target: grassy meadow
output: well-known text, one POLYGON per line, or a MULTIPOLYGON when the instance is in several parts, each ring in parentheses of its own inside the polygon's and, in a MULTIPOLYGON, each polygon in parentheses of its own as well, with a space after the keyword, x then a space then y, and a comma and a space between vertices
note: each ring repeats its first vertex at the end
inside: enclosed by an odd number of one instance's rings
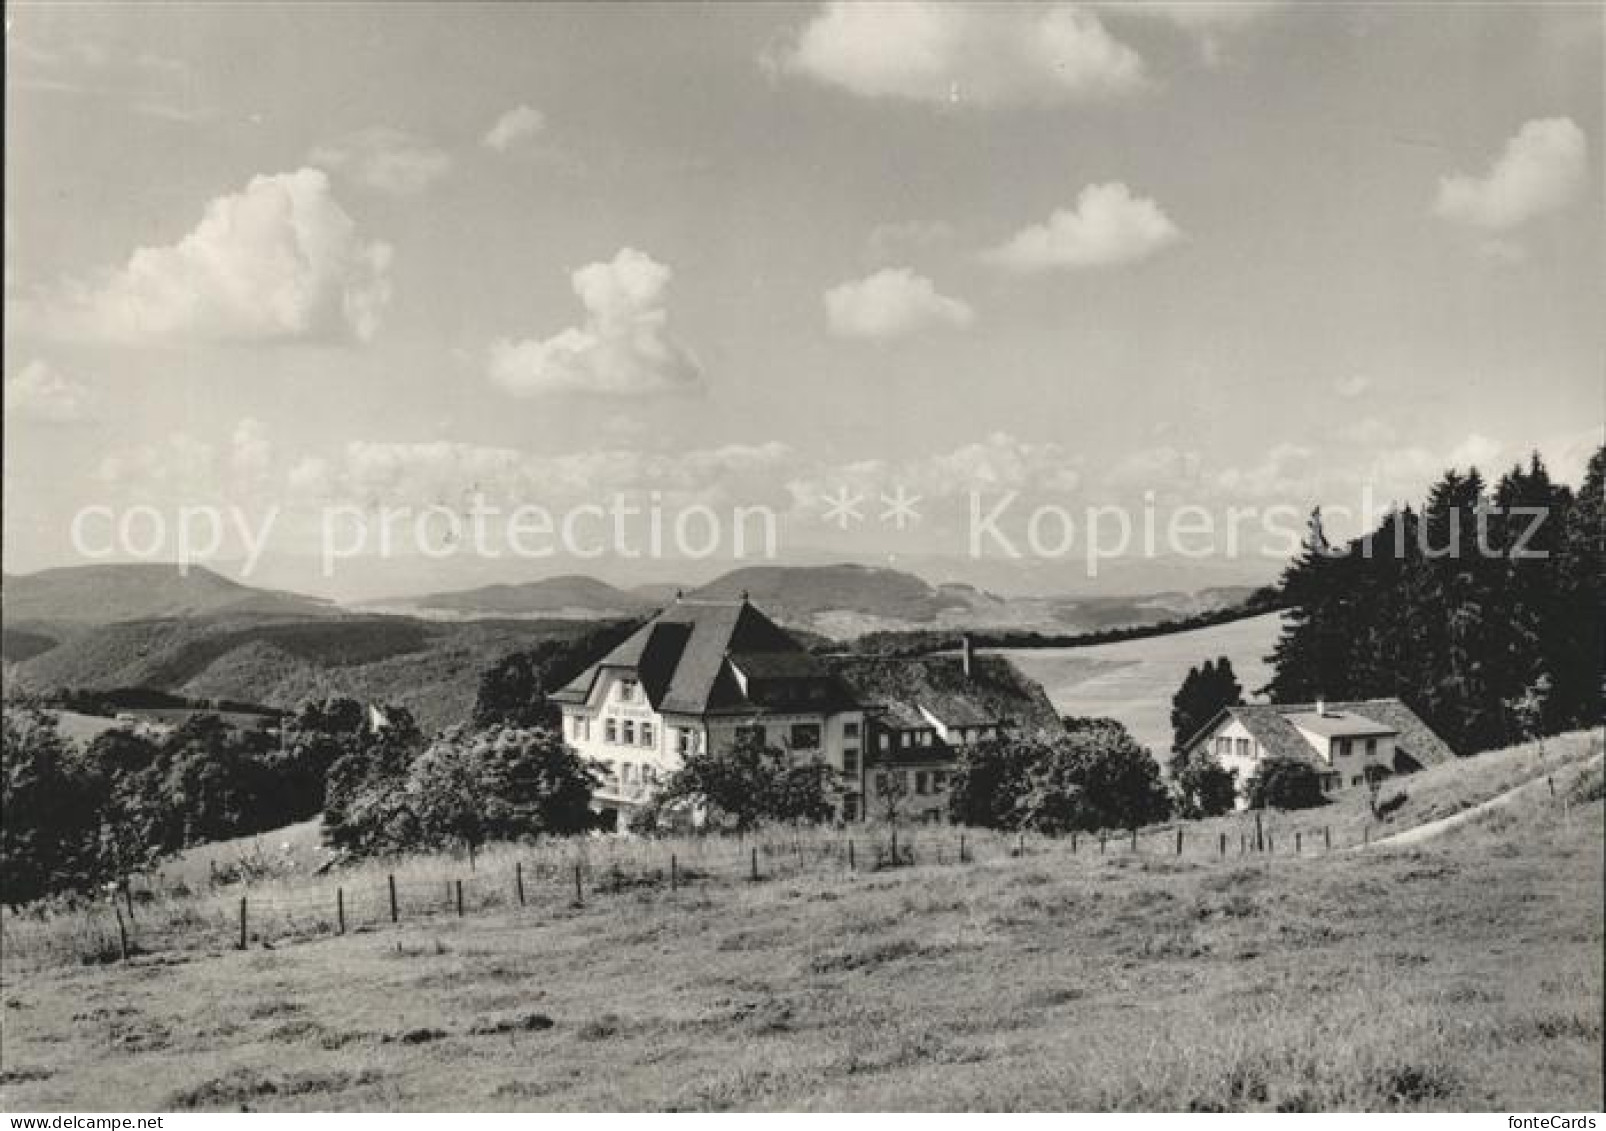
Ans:
MULTIPOLYGON (((1602 804, 1599 747, 1590 735, 1460 761, 1391 783, 1405 794, 1390 813, 1390 832, 1444 818, 1524 781, 1531 784, 1498 807, 1413 847, 1221 857, 1211 831, 1243 828, 1242 816, 1187 826, 1183 856, 1174 855, 1174 832, 1158 828, 1138 844, 972 837, 970 863, 955 863, 954 830, 919 830, 915 865, 877 870, 861 839, 850 873, 836 833, 768 843, 760 883, 745 879, 752 844, 593 842, 565 847, 566 859, 529 849, 483 853, 472 874, 463 861, 424 857, 395 866, 403 893, 403 922, 372 911, 386 865, 168 896, 136 908, 138 936, 149 945, 128 963, 87 963, 45 924, 6 918, 0 1101, 9 1109, 1590 1109, 1601 1103, 1602 804), (264 925, 245 951, 232 949, 228 911, 241 891, 264 904, 327 905, 328 884, 358 893, 348 934, 338 937, 323 919, 264 925), (449 876, 468 877, 473 897, 460 919, 451 905, 449 876), (567 885, 576 848, 587 851, 583 906, 567 885), (659 864, 673 849, 684 883, 670 890, 659 864), (529 881, 521 908, 507 882, 518 859, 529 881)), ((1358 798, 1301 816, 1351 830, 1358 798)), ((1290 834, 1293 815, 1267 826, 1290 834)))

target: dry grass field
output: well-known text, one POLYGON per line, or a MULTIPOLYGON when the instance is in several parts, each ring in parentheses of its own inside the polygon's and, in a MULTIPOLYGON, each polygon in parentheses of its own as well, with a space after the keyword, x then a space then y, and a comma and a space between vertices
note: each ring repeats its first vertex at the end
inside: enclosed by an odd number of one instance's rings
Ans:
MULTIPOLYGON (((1098 852, 1062 842, 1029 842, 1023 857, 984 841, 973 864, 937 863, 928 850, 912 868, 772 870, 759 884, 715 871, 672 892, 661 882, 593 892, 576 908, 555 880, 532 883, 529 905, 485 900, 460 919, 449 913, 364 924, 341 938, 320 930, 250 943, 157 949, 126 964, 70 965, 36 949, 10 920, 4 984, 3 1105, 11 1110, 260 1109, 1337 1109, 1568 1110, 1601 1105, 1603 851, 1600 758, 1583 736, 1552 743, 1543 763, 1526 747, 1403 778, 1395 828, 1444 817, 1521 780, 1538 781, 1505 804, 1417 846, 1224 858, 1203 850, 1172 856, 1166 832, 1098 852)), ((507 863, 494 855, 480 860, 481 878, 507 863)))

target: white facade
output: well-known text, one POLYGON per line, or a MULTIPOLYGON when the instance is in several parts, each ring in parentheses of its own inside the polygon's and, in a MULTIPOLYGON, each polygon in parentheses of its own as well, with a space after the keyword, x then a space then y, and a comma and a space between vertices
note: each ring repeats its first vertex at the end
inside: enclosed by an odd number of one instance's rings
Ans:
POLYGON ((663 781, 682 766, 687 755, 730 749, 745 731, 761 731, 760 740, 766 745, 788 751, 796 762, 823 761, 843 774, 845 791, 855 796, 862 792, 857 783, 862 770, 864 722, 862 711, 693 716, 656 712, 631 670, 605 667, 598 675, 585 704, 562 704, 564 739, 584 758, 604 765, 607 779, 597 792, 602 800, 643 803, 663 781))
POLYGON ((1316 752, 1339 777, 1338 788, 1348 788, 1365 784, 1367 770, 1374 767, 1392 771, 1395 763, 1395 734, 1386 734, 1330 737, 1309 730, 1298 724, 1297 716, 1289 719, 1316 752))
MULTIPOLYGON (((1298 712, 1283 716, 1305 742, 1322 772, 1322 786, 1325 793, 1365 785, 1367 769, 1374 767, 1390 771, 1394 770, 1396 754, 1396 733, 1380 731, 1376 734, 1330 736, 1301 725, 1298 712)), ((1195 740, 1193 748, 1207 752, 1224 768, 1234 773, 1239 793, 1238 807, 1247 805, 1245 787, 1268 752, 1249 727, 1229 711, 1211 729, 1195 740)))

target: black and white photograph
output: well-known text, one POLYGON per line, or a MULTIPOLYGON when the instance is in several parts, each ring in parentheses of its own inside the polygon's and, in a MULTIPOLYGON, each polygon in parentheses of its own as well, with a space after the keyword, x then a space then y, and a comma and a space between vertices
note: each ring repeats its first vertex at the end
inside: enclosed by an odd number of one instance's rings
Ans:
POLYGON ((831 0, 827 3, 17 0, 5 5, 0 1106, 12 1128, 127 1131, 209 1125, 225 1112, 336 1126, 379 1113, 992 1112, 1111 1113, 1482 1113, 1489 1128, 1589 1131, 1605 1106, 1606 912, 1606 3, 1341 0, 831 0))

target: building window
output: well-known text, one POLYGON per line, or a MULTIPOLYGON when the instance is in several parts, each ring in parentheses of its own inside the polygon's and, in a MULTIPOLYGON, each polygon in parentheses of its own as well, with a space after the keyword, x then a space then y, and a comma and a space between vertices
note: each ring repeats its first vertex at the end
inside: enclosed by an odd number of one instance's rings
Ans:
POLYGON ((881 794, 885 794, 888 790, 888 775, 884 772, 877 772, 874 778, 876 791, 881 794))
POLYGON ((587 717, 577 717, 575 721, 576 727, 576 737, 584 741, 589 741, 590 737, 590 719, 587 717))
POLYGON ((621 681, 620 686, 620 699, 625 702, 633 702, 636 698, 638 687, 638 683, 635 679, 627 678, 621 681))
POLYGON ((1350 782, 1351 786, 1357 786, 1362 784, 1364 780, 1364 775, 1356 775, 1352 777, 1350 782))
POLYGON ((1348 756, 1351 752, 1351 741, 1348 739, 1339 739, 1337 742, 1337 748, 1339 756, 1348 756))
POLYGON ((923 811, 922 815, 923 819, 926 824, 937 824, 941 822, 942 816, 942 812, 940 809, 932 808, 923 811))
POLYGON ((1246 738, 1238 738, 1236 741, 1237 753, 1239 756, 1246 757, 1249 755, 1249 740, 1246 738))
POLYGON ((857 739, 860 735, 860 724, 856 721, 853 721, 844 723, 843 730, 843 737, 849 739, 857 739))
POLYGON ((738 742, 747 742, 762 746, 767 744, 765 728, 761 725, 747 725, 736 728, 735 735, 738 742))
POLYGON ((633 721, 628 719, 622 721, 622 741, 624 745, 635 745, 635 726, 633 721))
POLYGON ((693 753, 695 749, 695 733, 691 728, 680 727, 676 729, 676 751, 683 755, 693 753))
POLYGON ((932 792, 938 793, 945 791, 947 787, 948 774, 943 771, 934 771, 932 774, 932 792))
POLYGON ((616 744, 618 740, 617 731, 617 719, 610 717, 605 720, 605 741, 610 744, 616 744))
POLYGON ((892 744, 892 736, 886 733, 883 733, 878 736, 878 748, 882 751, 890 751, 892 744))
POLYGON ((843 795, 843 816, 846 821, 857 821, 859 809, 859 795, 852 793, 848 793, 843 795))
POLYGON ((1375 756, 1377 752, 1377 738, 1368 738, 1366 741, 1365 753, 1369 757, 1375 756))
POLYGON ((917 771, 915 774, 915 792, 920 795, 925 795, 929 793, 929 774, 925 771, 917 771))
POLYGON ((817 724, 794 724, 791 729, 790 742, 791 748, 795 750, 813 750, 819 748, 821 739, 821 727, 817 724))
POLYGON ((651 747, 655 746, 655 742, 654 723, 647 721, 642 721, 640 728, 641 744, 646 747, 651 747))
POLYGON ((844 749, 843 754, 843 772, 847 774, 857 774, 859 766, 858 750, 854 749, 844 749))
POLYGON ((1227 755, 1232 753, 1232 739, 1219 736, 1215 741, 1217 755, 1227 755))

